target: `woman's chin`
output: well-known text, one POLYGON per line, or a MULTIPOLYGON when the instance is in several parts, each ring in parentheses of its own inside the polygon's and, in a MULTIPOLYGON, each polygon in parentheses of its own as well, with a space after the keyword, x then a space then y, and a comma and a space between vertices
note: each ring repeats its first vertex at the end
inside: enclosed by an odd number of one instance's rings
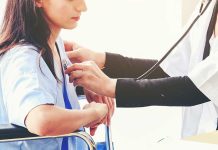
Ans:
POLYGON ((77 27, 77 23, 69 25, 62 27, 65 29, 71 30, 77 27))

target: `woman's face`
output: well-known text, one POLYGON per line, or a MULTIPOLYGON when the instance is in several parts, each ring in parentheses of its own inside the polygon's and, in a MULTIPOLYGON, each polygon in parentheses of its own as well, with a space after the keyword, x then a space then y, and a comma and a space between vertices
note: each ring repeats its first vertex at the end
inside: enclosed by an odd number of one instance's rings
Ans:
POLYGON ((48 23, 51 28, 60 29, 62 28, 67 29, 72 29, 76 27, 81 15, 81 11, 82 12, 86 11, 86 5, 84 0, 36 0, 36 2, 37 6, 42 8, 47 21, 48 21, 48 23))

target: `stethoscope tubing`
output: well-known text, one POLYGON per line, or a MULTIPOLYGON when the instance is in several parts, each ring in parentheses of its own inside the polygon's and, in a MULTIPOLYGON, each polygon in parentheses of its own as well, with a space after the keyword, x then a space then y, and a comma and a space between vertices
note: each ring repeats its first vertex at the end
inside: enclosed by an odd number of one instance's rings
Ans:
MULTIPOLYGON (((168 56, 175 48, 185 37, 190 31, 194 25, 198 20, 204 13, 207 9, 211 3, 212 1, 213 0, 209 0, 206 5, 204 8, 204 6, 205 0, 202 0, 201 5, 199 10, 199 14, 197 16, 193 21, 191 24, 183 34, 172 46, 162 58, 147 71, 140 76, 135 79, 137 80, 146 79, 151 73, 157 69, 160 65, 168 56)), ((218 0, 216 2, 217 5, 218 0)))

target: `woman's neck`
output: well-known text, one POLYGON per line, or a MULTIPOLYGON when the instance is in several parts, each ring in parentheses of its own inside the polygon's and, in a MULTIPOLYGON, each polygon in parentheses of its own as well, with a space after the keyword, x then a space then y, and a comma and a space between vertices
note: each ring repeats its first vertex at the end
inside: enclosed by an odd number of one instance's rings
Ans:
POLYGON ((50 47, 52 50, 53 52, 55 49, 55 45, 57 37, 58 38, 60 31, 60 29, 52 28, 51 29, 51 33, 48 43, 50 47))
POLYGON ((58 53, 58 49, 56 47, 55 42, 56 44, 56 39, 58 38, 60 31, 60 29, 56 29, 56 31, 53 27, 51 30, 51 33, 48 43, 52 51, 53 56, 54 60, 57 64, 57 67, 59 67, 58 71, 59 70, 61 69, 61 64, 60 57, 58 53))

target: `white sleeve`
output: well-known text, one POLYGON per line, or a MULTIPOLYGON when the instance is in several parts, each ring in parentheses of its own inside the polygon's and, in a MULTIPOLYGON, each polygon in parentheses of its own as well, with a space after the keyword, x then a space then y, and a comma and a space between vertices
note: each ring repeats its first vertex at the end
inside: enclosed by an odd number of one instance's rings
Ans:
MULTIPOLYGON (((170 76, 180 76, 187 75, 190 63, 191 51, 191 43, 190 41, 193 28, 173 51, 160 65, 163 70, 170 76)), ((193 21, 194 19, 198 14, 201 3, 200 1, 199 3, 193 12, 188 22, 183 29, 185 31, 181 32, 184 33, 193 21)), ((195 26, 192 27, 195 28, 195 26)))
POLYGON ((4 86, 3 91, 4 100, 6 104, 6 107, 8 111, 8 115, 10 123, 11 123, 25 127, 24 121, 29 112, 34 108, 40 105, 45 104, 55 104, 56 102, 57 93, 56 89, 57 85, 56 86, 56 81, 43 59, 39 57, 39 54, 35 51, 27 47, 22 46, 18 49, 11 52, 11 56, 8 60, 7 67, 4 67, 4 76, 2 77, 4 86), (39 58, 40 60, 40 66, 39 63, 39 58))
POLYGON ((218 61, 217 63, 218 57, 218 52, 213 53, 215 54, 210 54, 206 59, 201 62, 196 66, 194 68, 188 75, 188 76, 202 93, 206 95, 210 100, 218 106, 218 61))
POLYGON ((160 64, 160 66, 168 75, 172 77, 173 76, 182 76, 187 74, 188 72, 189 65, 190 61, 191 50, 189 40, 187 37, 186 40, 185 38, 170 55, 160 64))

